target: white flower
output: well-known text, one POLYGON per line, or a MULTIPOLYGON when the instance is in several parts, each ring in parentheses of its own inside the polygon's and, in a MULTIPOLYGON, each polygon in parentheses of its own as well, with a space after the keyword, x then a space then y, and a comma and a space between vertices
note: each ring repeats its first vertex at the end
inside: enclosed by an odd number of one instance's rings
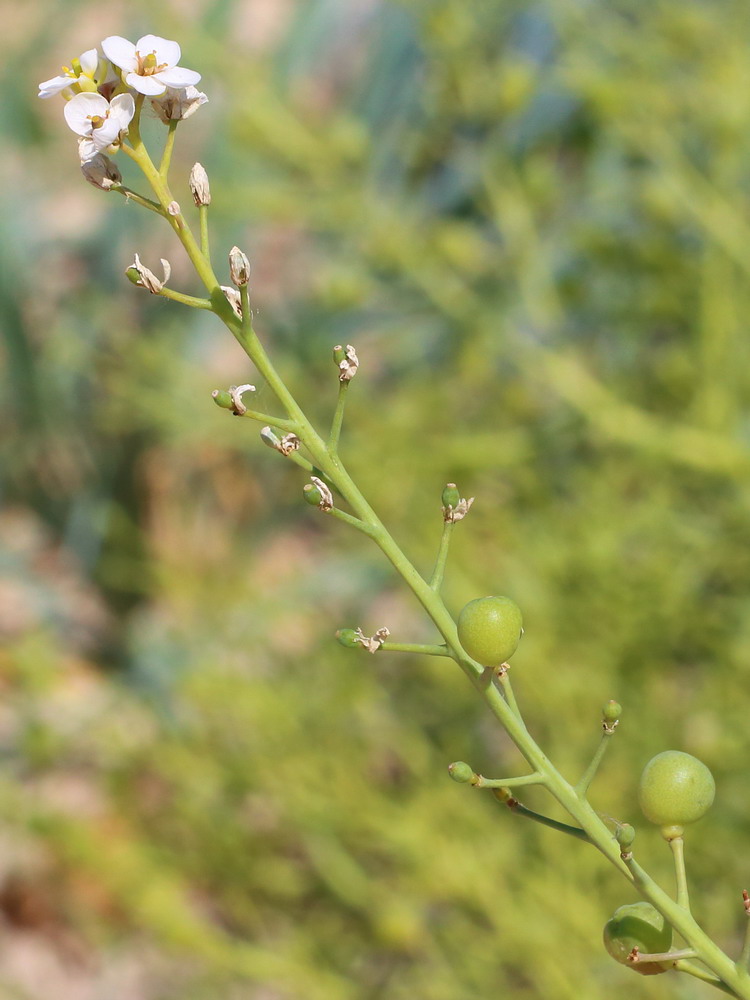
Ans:
POLYGON ((82 163, 91 159, 98 153, 117 141, 121 132, 126 130, 135 113, 135 103, 131 94, 122 94, 114 97, 110 103, 101 94, 88 92, 75 95, 64 107, 64 114, 70 129, 83 138, 78 144, 82 163))
POLYGON ((208 97, 191 84, 183 89, 179 90, 169 87, 163 95, 157 98, 152 98, 151 103, 154 110, 164 124, 168 124, 172 120, 184 120, 191 116, 199 107, 208 102, 208 97))
MULTIPOLYGON (((99 63, 99 56, 96 49, 86 50, 78 59, 72 60, 71 67, 62 66, 62 74, 40 83, 38 97, 45 99, 50 98, 67 90, 77 85, 78 89, 96 89, 95 77, 99 63)), ((76 92, 71 90, 70 94, 76 92)))
POLYGON ((122 70, 125 83, 137 92, 149 96, 163 95, 168 88, 179 90, 198 83, 201 78, 201 74, 176 66, 181 56, 181 49, 177 42, 149 34, 139 39, 135 45, 121 36, 109 36, 102 43, 102 49, 109 60, 122 70))

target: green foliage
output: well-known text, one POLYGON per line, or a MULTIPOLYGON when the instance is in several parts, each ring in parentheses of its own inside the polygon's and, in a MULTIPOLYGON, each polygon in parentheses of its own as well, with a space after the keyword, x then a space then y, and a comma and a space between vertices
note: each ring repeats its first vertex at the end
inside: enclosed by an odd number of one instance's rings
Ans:
MULTIPOLYGON (((511 591, 524 610, 526 634, 513 662, 515 692, 541 743, 567 773, 579 773, 598 737, 597 706, 614 697, 626 710, 592 799, 605 815, 637 822, 636 785, 644 762, 666 746, 681 746, 708 761, 719 785, 715 809, 690 835, 691 880, 698 918, 729 947, 742 917, 733 903, 748 827, 744 690, 750 662, 750 616, 748 256, 748 7, 741 0, 602 4, 446 0, 209 4, 194 21, 138 1, 111 31, 175 36, 210 97, 176 152, 185 177, 197 157, 211 175, 215 261, 236 243, 250 254, 257 330, 309 410, 328 417, 336 396, 333 344, 355 343, 362 365, 349 397, 341 450, 371 502, 428 572, 442 526, 435 493, 449 480, 478 500, 456 532, 445 584, 455 611, 480 592, 511 591)), ((332 638, 339 622, 388 627, 406 641, 436 641, 416 608, 365 543, 300 502, 300 471, 260 444, 250 422, 232 419, 210 401, 214 387, 257 380, 214 318, 145 296, 121 277, 135 250, 151 266, 169 256, 176 286, 193 293, 174 246, 148 217, 83 184, 57 105, 35 100, 35 84, 91 44, 91 4, 50 5, 43 23, 28 15, 7 65, 0 296, 3 365, 0 557, 4 758, 0 808, 14 847, 1 874, 43 887, 58 924, 103 956, 147 942, 167 964, 149 980, 147 1000, 245 999, 257 983, 283 998, 650 998, 657 987, 615 968, 599 946, 598 930, 622 889, 592 851, 518 819, 446 779, 446 763, 464 757, 483 773, 509 773, 520 763, 450 662, 348 654, 332 638)), ((671 868, 656 832, 639 829, 638 850, 671 868)), ((523 802, 542 808, 541 792, 529 788, 523 802)))

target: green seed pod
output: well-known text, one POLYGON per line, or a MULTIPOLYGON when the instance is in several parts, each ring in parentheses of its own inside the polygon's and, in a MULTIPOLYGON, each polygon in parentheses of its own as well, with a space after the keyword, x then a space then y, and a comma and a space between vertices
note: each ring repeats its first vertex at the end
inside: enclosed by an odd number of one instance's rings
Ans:
POLYGON ((456 508, 461 498, 458 489, 454 483, 448 483, 445 487, 442 493, 442 506, 448 508, 446 507, 456 508))
POLYGON ((350 628, 344 628, 338 630, 335 634, 337 641, 346 648, 355 648, 361 645, 357 635, 356 631, 350 628))
POLYGON ((617 702, 613 700, 609 700, 603 707, 602 712, 604 721, 610 723, 619 721, 622 711, 622 706, 617 702))
POLYGON ((661 827, 679 827, 702 818, 713 802, 715 793, 715 782, 709 769, 695 757, 681 751, 665 751, 655 756, 645 767, 640 780, 638 792, 641 809, 648 820, 661 827))
POLYGON ((471 601, 460 612, 457 625, 459 639, 467 654, 484 666, 498 666, 511 657, 517 648, 522 631, 522 617, 520 609, 510 598, 501 596, 489 596, 471 601))
POLYGON ((466 762, 460 761, 451 763, 448 767, 448 771, 451 778, 458 783, 469 783, 475 778, 475 773, 471 767, 466 762))
POLYGON ((632 845, 634 841, 636 832, 633 826, 629 824, 623 824, 616 830, 616 838, 620 846, 625 850, 629 849, 632 845))
POLYGON ((668 951, 672 943, 672 927, 665 922, 663 916, 649 903, 644 901, 624 905, 618 908, 604 927, 603 938, 605 949, 617 962, 628 966, 641 975, 655 975, 668 971, 675 964, 669 961, 659 962, 628 962, 628 958, 634 947, 644 954, 660 954, 668 951))
POLYGON ((230 393, 226 390, 215 389, 212 393, 212 397, 217 405, 222 408, 231 409, 234 404, 230 393))
POLYGON ((319 506, 322 500, 322 495, 319 489, 313 483, 308 483, 303 488, 303 496, 306 502, 312 506, 319 506))

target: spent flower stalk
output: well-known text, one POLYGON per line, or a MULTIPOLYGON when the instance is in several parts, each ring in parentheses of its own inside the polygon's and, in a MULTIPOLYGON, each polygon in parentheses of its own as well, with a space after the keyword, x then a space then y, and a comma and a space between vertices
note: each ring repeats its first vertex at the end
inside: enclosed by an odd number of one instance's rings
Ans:
POLYGON ((81 140, 79 151, 85 176, 99 189, 116 191, 166 220, 184 250, 207 294, 198 296, 167 288, 171 270, 165 260, 160 279, 135 256, 127 275, 135 284, 184 306, 213 312, 239 343, 283 413, 277 417, 249 406, 253 387, 247 383, 213 391, 214 402, 230 413, 261 422, 263 443, 298 465, 310 477, 302 495, 311 506, 372 539, 423 608, 442 641, 430 643, 392 641, 387 626, 366 637, 360 629, 341 629, 336 635, 343 646, 380 653, 420 653, 454 660, 531 767, 529 774, 487 779, 463 761, 450 765, 451 775, 457 782, 488 789, 519 818, 528 819, 595 847, 646 901, 637 915, 647 938, 658 922, 658 934, 677 932, 688 947, 653 951, 637 944, 625 949, 617 934, 633 933, 626 914, 609 926, 615 957, 639 972, 639 954, 658 972, 674 969, 703 980, 734 996, 750 1000, 749 944, 737 963, 706 934, 690 912, 683 852, 683 825, 698 818, 713 800, 713 780, 704 764, 684 754, 654 763, 642 781, 642 799, 647 817, 661 827, 673 853, 677 878, 676 900, 643 869, 633 855, 633 827, 616 821, 615 833, 590 802, 588 796, 620 718, 620 706, 611 701, 605 706, 599 745, 577 785, 566 780, 530 733, 510 684, 509 665, 523 632, 520 610, 509 597, 477 597, 455 617, 441 595, 453 530, 469 513, 474 499, 461 498, 457 485, 449 483, 441 496, 442 532, 432 573, 424 576, 400 548, 350 474, 340 453, 346 402, 360 363, 353 345, 335 345, 333 355, 338 371, 337 395, 328 434, 319 433, 280 374, 254 328, 249 285, 251 265, 241 248, 233 247, 226 256, 234 288, 221 285, 211 262, 208 207, 211 201, 208 174, 199 163, 192 168, 189 185, 199 222, 197 239, 172 191, 169 180, 178 129, 208 99, 194 88, 201 75, 178 66, 181 56, 179 44, 148 34, 134 44, 116 35, 102 41, 103 56, 92 48, 60 75, 40 85, 40 97, 63 96, 67 123, 81 140), (564 823, 525 807, 510 790, 539 785, 566 811, 571 823, 564 823), (156 106, 167 131, 158 167, 141 136, 140 122, 146 99, 156 106), (153 200, 126 188, 109 157, 120 152, 133 163, 152 190, 153 200))

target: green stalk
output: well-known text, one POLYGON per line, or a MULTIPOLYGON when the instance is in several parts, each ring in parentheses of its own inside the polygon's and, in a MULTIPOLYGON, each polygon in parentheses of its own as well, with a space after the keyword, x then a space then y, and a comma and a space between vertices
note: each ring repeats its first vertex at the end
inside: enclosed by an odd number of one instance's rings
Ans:
POLYGON ((515 812, 593 844, 666 918, 711 971, 739 998, 750 1000, 750 978, 705 933, 682 904, 673 900, 628 854, 622 855, 613 835, 578 788, 570 784, 559 773, 529 733, 514 704, 508 703, 494 682, 493 673, 469 657, 460 645, 454 620, 434 586, 419 574, 367 502, 336 453, 337 431, 328 444, 318 434, 275 369, 252 328, 247 296, 243 294, 244 312, 242 322, 236 317, 220 288, 206 253, 197 243, 180 210, 170 215, 175 203, 165 177, 153 164, 140 136, 139 117, 144 98, 137 97, 137 112, 129 131, 130 145, 121 147, 143 170, 169 223, 180 240, 210 296, 214 311, 236 337, 286 412, 315 463, 348 504, 353 515, 334 508, 337 517, 353 524, 372 538, 414 594, 443 637, 448 654, 452 656, 496 716, 539 780, 579 826, 573 827, 533 813, 514 800, 515 812))
POLYGON ((448 520, 444 520, 443 527, 439 549, 434 569, 430 581, 430 586, 437 594, 440 591, 442 584, 454 522, 448 520))

